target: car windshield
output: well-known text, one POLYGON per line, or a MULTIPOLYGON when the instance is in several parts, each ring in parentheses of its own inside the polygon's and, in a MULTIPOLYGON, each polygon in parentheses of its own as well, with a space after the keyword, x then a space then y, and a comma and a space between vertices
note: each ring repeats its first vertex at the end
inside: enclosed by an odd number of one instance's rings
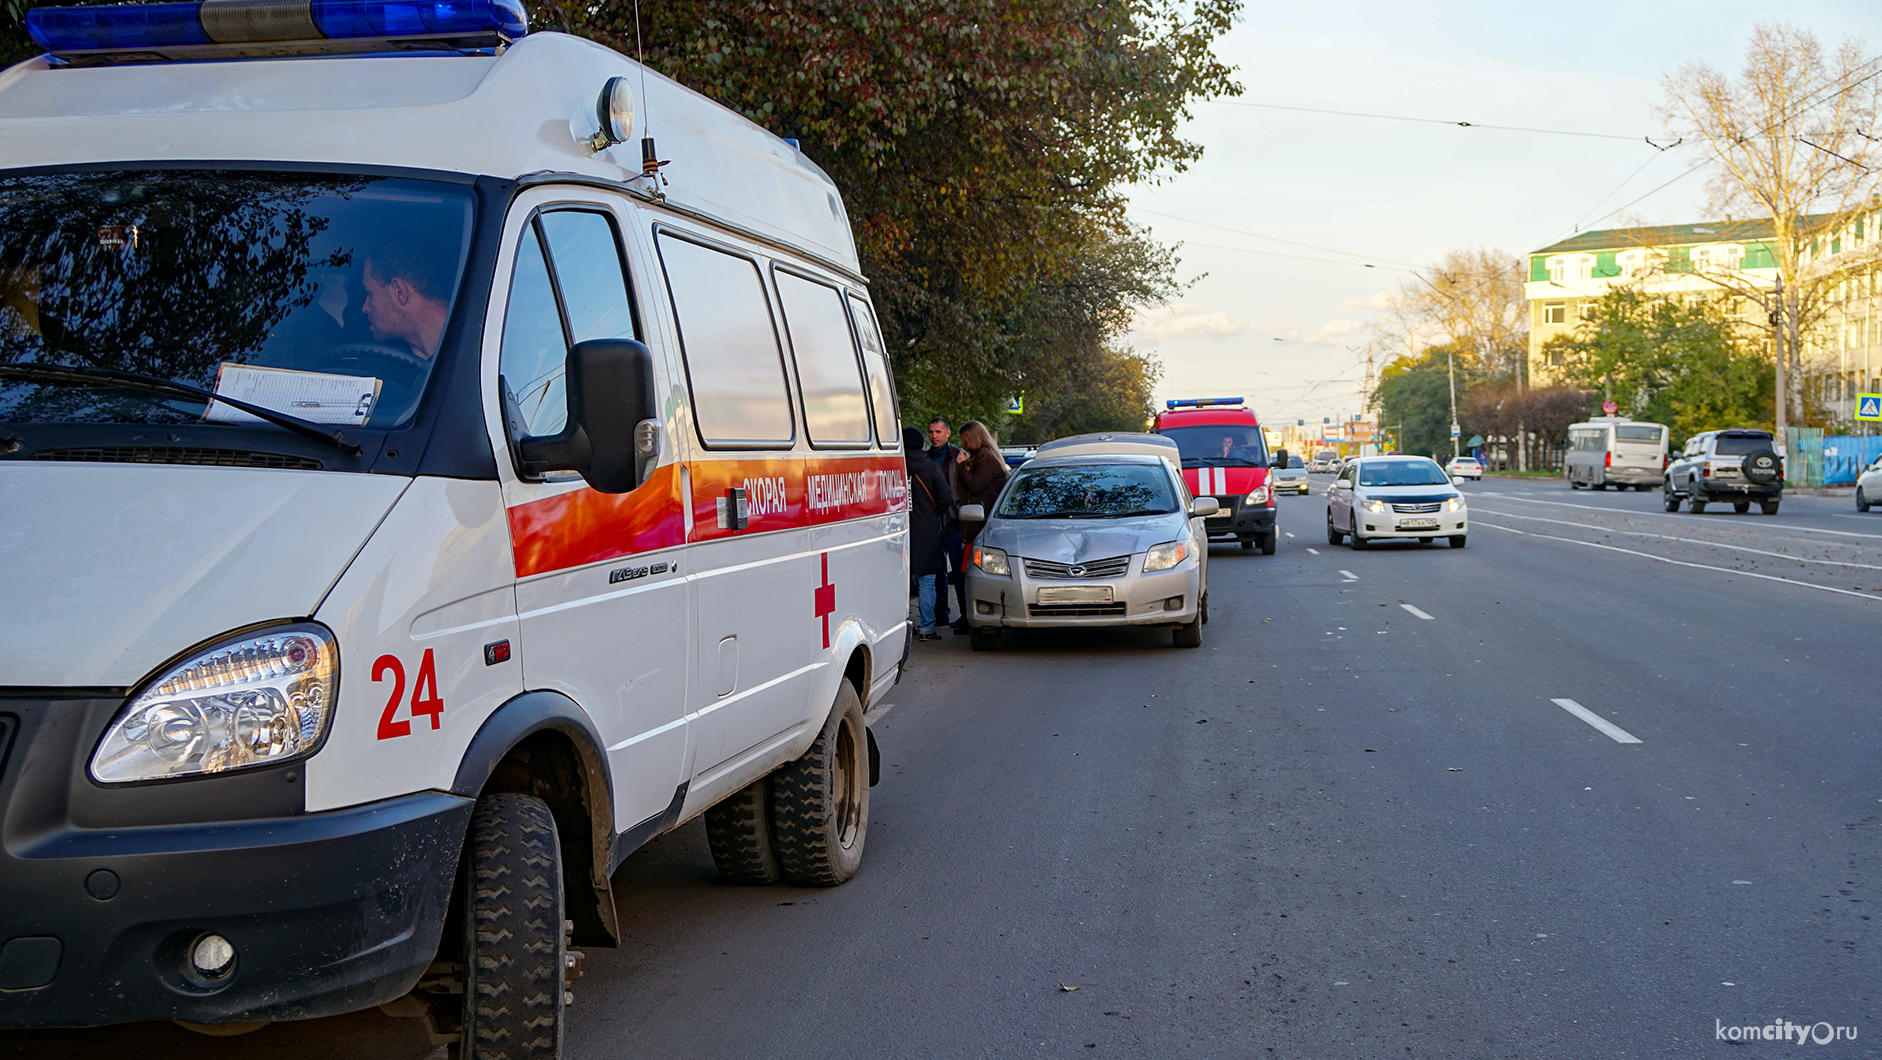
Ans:
POLYGON ((1159 433, 1175 441, 1180 451, 1183 467, 1211 466, 1234 466, 1267 467, 1269 460, 1262 431, 1258 426, 1220 424, 1164 428, 1159 433))
POLYGON ((1358 484, 1364 487, 1449 485, 1449 477, 1434 461, 1424 458, 1369 460, 1359 465, 1358 484))
MULTIPOLYGON (((225 394, 317 422, 392 427, 409 419, 431 373, 462 272, 472 228, 473 200, 468 186, 402 178, 326 174, 169 170, 0 176, 0 366, 43 366, 133 373, 225 394)), ((54 379, 22 372, 0 378, 0 421, 86 423, 254 422, 229 407, 185 396, 90 381, 77 371, 54 379)))
POLYGON ((1016 472, 999 503, 996 516, 1015 519, 1066 518, 1097 518, 1170 513, 1178 509, 1168 473, 1158 466, 1143 464, 1091 464, 1023 468, 1016 472))
POLYGON ((1716 438, 1715 453, 1722 456, 1742 456, 1771 448, 1771 440, 1770 436, 1721 435, 1716 438))

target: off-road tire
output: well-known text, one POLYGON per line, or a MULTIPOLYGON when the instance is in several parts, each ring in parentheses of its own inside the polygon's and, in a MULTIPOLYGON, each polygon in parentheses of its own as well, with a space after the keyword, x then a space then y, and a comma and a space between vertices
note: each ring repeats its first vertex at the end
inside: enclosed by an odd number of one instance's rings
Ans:
POLYGON ((1179 648, 1191 648, 1200 647, 1202 641, 1201 620, 1199 619, 1172 628, 1172 646, 1179 648))
POLYGON ((1450 547, 1457 549, 1461 549, 1466 547, 1467 535, 1459 534, 1461 535, 1453 535, 1448 538, 1450 547))
POLYGON ((465 931, 465 985, 459 1060, 556 1060, 563 1052, 567 949, 562 863, 555 822, 547 805, 537 797, 498 792, 478 799, 468 834, 462 902, 465 931))
POLYGON ((1696 484, 1690 484, 1687 496, 1687 506, 1690 513, 1695 514, 1702 514, 1706 511, 1707 502, 1699 491, 1696 484))
POLYGON ((1768 516, 1774 516, 1778 514, 1780 507, 1780 502, 1776 500, 1760 502, 1761 510, 1762 514, 1768 516))
POLYGON ((988 651, 997 650, 1001 644, 1001 629, 997 627, 987 627, 969 626, 969 637, 970 647, 975 651, 988 651))
POLYGON ((1679 511, 1681 500, 1680 495, 1674 491, 1669 479, 1662 486, 1664 512, 1674 513, 1679 511))
POLYGON ((770 820, 774 848, 785 879, 798 886, 834 886, 849 880, 860 866, 867 832, 869 801, 869 747, 861 702, 855 689, 846 678, 839 684, 835 702, 821 732, 803 756, 777 770, 770 778, 770 820))
POLYGON ((704 815, 708 845, 715 865, 722 879, 727 883, 761 885, 779 883, 783 877, 771 835, 769 819, 769 778, 761 778, 706 811, 704 815))
POLYGON ((1733 502, 1733 509, 1736 514, 1744 514, 1749 511, 1750 505, 1750 501, 1733 502))
POLYGON ((1745 480, 1760 485, 1767 485, 1777 481, 1781 463, 1775 452, 1770 449, 1764 449, 1745 455, 1742 460, 1741 471, 1745 480))
POLYGON ((1855 506, 1857 511, 1866 513, 1870 510, 1871 504, 1866 498, 1864 493, 1862 487, 1858 486, 1855 492, 1855 506))

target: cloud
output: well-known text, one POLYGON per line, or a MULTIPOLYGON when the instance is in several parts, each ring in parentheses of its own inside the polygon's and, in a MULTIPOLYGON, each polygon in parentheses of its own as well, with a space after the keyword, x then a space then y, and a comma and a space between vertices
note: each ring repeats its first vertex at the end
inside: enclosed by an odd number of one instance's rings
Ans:
POLYGON ((1136 341, 1150 341, 1244 337, 1261 332, 1261 328, 1254 322, 1238 318, 1225 311, 1216 309, 1208 302, 1166 304, 1138 310, 1129 334, 1136 341))

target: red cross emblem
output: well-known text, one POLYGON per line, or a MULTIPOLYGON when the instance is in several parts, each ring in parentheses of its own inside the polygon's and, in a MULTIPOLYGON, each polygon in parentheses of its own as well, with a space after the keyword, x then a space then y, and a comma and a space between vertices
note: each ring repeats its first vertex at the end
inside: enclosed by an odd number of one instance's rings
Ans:
POLYGON ((814 612, 822 621, 823 648, 828 649, 830 645, 829 616, 834 612, 836 587, 830 581, 828 575, 828 552, 821 555, 821 583, 814 591, 814 612))

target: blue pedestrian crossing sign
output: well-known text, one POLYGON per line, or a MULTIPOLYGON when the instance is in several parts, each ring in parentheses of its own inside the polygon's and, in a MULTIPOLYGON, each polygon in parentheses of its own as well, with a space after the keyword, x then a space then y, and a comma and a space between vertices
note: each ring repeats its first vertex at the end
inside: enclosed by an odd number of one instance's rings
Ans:
POLYGON ((1872 393, 1859 393, 1856 419, 1870 421, 1882 420, 1882 394, 1872 393))

